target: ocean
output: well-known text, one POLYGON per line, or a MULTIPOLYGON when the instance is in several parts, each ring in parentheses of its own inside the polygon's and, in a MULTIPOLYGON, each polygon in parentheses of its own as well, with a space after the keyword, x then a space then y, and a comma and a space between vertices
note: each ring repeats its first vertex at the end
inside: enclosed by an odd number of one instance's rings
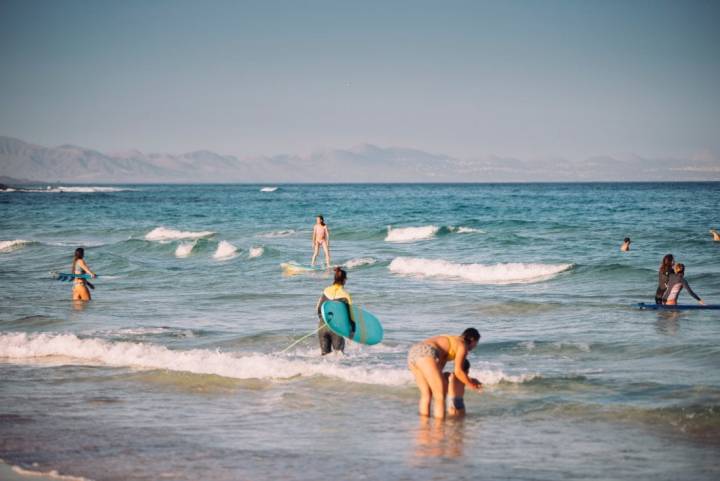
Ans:
MULTIPOLYGON (((463 480, 478 479, 717 480, 720 473, 720 311, 651 312, 638 310, 636 302, 653 302, 659 263, 667 252, 686 265, 687 282, 708 304, 720 304, 720 242, 714 242, 707 230, 720 226, 720 183, 575 183, 569 184, 196 185, 38 186, 27 191, 0 192, 0 458, 21 477, 34 473, 94 480, 463 480), (385 329, 385 341, 373 347, 349 343, 345 353, 321 357, 315 335, 282 352, 317 327, 316 302, 332 278, 324 271, 286 275, 281 263, 310 263, 312 225, 316 215, 323 214, 330 230, 332 262, 346 267, 353 301, 378 316, 385 329), (467 417, 438 422, 417 417, 418 392, 405 362, 409 346, 432 335, 459 332, 475 326, 483 336, 470 357, 471 375, 485 384, 482 393, 466 393, 467 417), (99 274, 91 303, 72 304, 70 283, 53 280, 51 271, 69 272, 74 248, 84 246, 87 265, 99 274), (629 253, 618 250, 625 236, 633 240, 629 253)), ((696 303, 684 290, 680 301, 696 303)))

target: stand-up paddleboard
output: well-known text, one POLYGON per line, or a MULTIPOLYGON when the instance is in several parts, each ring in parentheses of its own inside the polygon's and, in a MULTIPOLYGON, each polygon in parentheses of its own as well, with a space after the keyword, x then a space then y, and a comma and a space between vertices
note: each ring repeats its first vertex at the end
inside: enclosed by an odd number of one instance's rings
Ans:
POLYGON ((662 305, 646 303, 638 303, 637 307, 642 310, 666 310, 670 311, 685 310, 720 310, 720 305, 702 305, 698 304, 690 305, 679 304, 675 305, 662 305))
POLYGON ((288 275, 295 275, 313 272, 320 272, 326 270, 319 265, 314 266, 304 265, 298 264, 294 262, 289 262, 287 263, 282 263, 281 267, 284 273, 288 275))
POLYGON ((325 323, 330 330, 339 335, 349 338, 353 341, 364 344, 373 345, 381 342, 383 338, 384 332, 379 320, 372 314, 367 311, 356 306, 352 306, 352 319, 355 324, 355 330, 351 339, 351 326, 348 305, 342 302, 336 301, 327 301, 322 304, 321 309, 322 316, 325 323))
MULTIPOLYGON (((76 274, 66 273, 50 272, 53 279, 61 281, 71 281, 75 279, 82 279, 89 280, 93 277, 89 274, 76 274)), ((98 277, 100 276, 95 276, 98 277)))

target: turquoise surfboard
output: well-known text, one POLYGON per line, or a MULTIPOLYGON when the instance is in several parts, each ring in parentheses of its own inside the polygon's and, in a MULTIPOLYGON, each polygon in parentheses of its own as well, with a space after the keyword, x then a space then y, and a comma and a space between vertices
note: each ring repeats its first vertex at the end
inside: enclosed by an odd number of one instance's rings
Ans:
MULTIPOLYGON (((351 340, 362 344, 373 345, 381 342, 384 334, 382 326, 377 318, 372 313, 353 305, 352 308, 352 318, 355 323, 356 328, 351 340)), ((325 323, 331 331, 346 338, 350 338, 351 328, 348 305, 342 302, 336 301, 327 301, 322 304, 321 309, 322 316, 325 323)))
POLYGON ((51 275, 54 279, 61 281, 71 281, 78 278, 88 280, 92 279, 92 276, 89 274, 76 274, 64 273, 52 272, 51 275))

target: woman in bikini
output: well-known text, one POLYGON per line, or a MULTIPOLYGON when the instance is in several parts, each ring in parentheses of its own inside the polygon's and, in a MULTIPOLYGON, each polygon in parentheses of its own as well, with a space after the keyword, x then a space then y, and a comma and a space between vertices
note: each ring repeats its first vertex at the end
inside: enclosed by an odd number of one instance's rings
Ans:
POLYGON ((322 246, 325 252, 326 268, 330 268, 329 239, 329 231, 322 215, 318 215, 316 219, 316 223, 313 228, 312 242, 313 248, 313 253, 311 262, 311 266, 315 266, 315 261, 320 247, 322 246))
MULTIPOLYGON (((85 273, 90 274, 94 279, 96 276, 89 268, 84 260, 84 248, 76 248, 71 270, 72 274, 80 275, 85 273)), ((85 279, 79 278, 75 278, 73 281, 72 298, 73 301, 88 301, 92 299, 85 279)))
POLYGON ((408 366, 414 376, 421 395, 418 407, 420 416, 429 416, 431 400, 433 404, 433 414, 436 419, 445 419, 445 380, 442 372, 448 360, 453 360, 455 366, 453 374, 456 379, 469 388, 480 391, 481 384, 478 380, 469 378, 462 368, 463 363, 470 351, 476 347, 481 336, 476 328, 468 328, 460 336, 446 335, 435 336, 412 346, 408 354, 408 366))

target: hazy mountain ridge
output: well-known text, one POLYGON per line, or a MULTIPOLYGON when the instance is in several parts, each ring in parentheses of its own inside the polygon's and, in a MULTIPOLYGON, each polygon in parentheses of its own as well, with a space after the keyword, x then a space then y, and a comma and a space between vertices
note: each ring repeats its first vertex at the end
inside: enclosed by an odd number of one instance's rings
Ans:
POLYGON ((491 156, 473 159, 460 159, 409 148, 387 148, 365 144, 346 149, 329 149, 304 156, 288 154, 242 158, 200 150, 178 155, 163 153, 146 154, 137 150, 108 154, 74 145, 47 147, 32 144, 10 137, 0 137, 0 175, 15 178, 84 183, 91 182, 119 183, 166 182, 466 182, 602 181, 720 180, 720 159, 709 152, 690 159, 648 159, 632 155, 621 158, 598 156, 579 161, 556 158, 529 161, 507 157, 491 156))

